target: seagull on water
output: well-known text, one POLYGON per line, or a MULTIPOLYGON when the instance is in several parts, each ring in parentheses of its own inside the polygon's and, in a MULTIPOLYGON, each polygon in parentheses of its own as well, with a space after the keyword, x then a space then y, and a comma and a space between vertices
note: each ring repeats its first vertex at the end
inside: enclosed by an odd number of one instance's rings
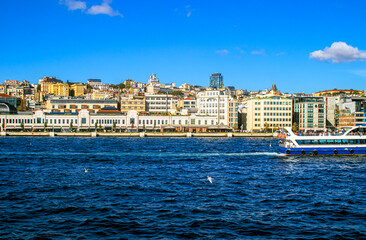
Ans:
POLYGON ((88 173, 89 169, 85 168, 84 167, 84 172, 87 173, 88 173))
POLYGON ((208 176, 207 177, 208 181, 212 184, 213 180, 212 177, 208 176))

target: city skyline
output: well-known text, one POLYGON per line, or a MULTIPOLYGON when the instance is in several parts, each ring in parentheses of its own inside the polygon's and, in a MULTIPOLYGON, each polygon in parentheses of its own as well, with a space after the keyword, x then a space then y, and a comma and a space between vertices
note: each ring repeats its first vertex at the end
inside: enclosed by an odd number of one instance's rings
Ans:
POLYGON ((90 78, 100 78, 104 83, 117 84, 129 78, 139 82, 146 82, 152 73, 156 73, 163 83, 175 82, 178 86, 185 83, 208 86, 211 73, 220 72, 224 77, 224 85, 253 91, 268 88, 275 83, 282 92, 304 92, 308 93, 331 89, 365 89, 366 71, 365 34, 360 31, 366 20, 362 17, 366 4, 358 1, 308 1, 305 5, 288 1, 230 1, 225 4, 215 1, 188 1, 177 3, 160 1, 156 2, 132 2, 92 0, 78 1, 71 0, 61 1, 37 1, 7 1, 0 11, 0 19, 5 23, 0 40, 0 81, 8 79, 27 80, 34 83, 44 76, 55 76, 63 81, 84 82, 90 78))

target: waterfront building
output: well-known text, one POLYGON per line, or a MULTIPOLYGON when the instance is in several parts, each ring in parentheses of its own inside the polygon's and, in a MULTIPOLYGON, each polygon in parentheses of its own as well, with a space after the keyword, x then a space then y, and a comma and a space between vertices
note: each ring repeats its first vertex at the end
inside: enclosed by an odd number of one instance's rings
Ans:
POLYGON ((48 112, 59 113, 76 113, 80 111, 85 109, 92 113, 95 113, 101 109, 107 107, 113 107, 117 108, 117 101, 115 100, 101 100, 79 99, 50 99, 52 100, 47 100, 46 104, 46 108, 48 112))
POLYGON ((67 97, 70 96, 70 88, 69 84, 65 83, 57 83, 55 84, 51 84, 48 86, 49 90, 48 93, 52 94, 56 96, 63 96, 67 97))
POLYGON ((46 130, 51 131, 69 130, 73 129, 94 131, 95 130, 139 131, 143 131, 147 130, 154 131, 172 131, 195 132, 204 132, 217 131, 217 127, 213 126, 216 120, 215 117, 205 116, 199 116, 194 114, 177 116, 169 115, 162 115, 142 113, 135 111, 130 111, 126 113, 122 113, 111 108, 107 108, 96 113, 91 113, 85 109, 81 110, 77 113, 57 113, 53 112, 49 113, 45 111, 39 110, 32 112, 27 112, 19 114, 4 114, 0 115, 0 123, 3 131, 12 130, 46 130))
POLYGON ((226 91, 220 90, 206 90, 208 91, 199 92, 197 95, 197 100, 198 114, 203 115, 211 116, 215 116, 216 118, 216 125, 223 125, 227 126, 228 124, 228 109, 229 95, 226 91))
POLYGON ((339 104, 341 100, 341 95, 337 95, 333 96, 329 95, 326 95, 322 97, 324 98, 326 105, 326 126, 328 129, 335 130, 339 125, 339 104))
POLYGON ((94 89, 100 89, 101 85, 102 87, 102 83, 101 79, 88 79, 87 84, 93 88, 94 89))
POLYGON ((238 108, 240 104, 239 100, 235 99, 230 99, 228 103, 228 125, 230 128, 237 129, 239 128, 238 123, 238 108))
POLYGON ((294 122, 296 122, 300 130, 326 130, 326 108, 325 101, 323 97, 295 97, 294 100, 294 122))
POLYGON ((339 124, 338 128, 342 128, 348 126, 348 127, 361 126, 366 126, 366 98, 364 97, 342 97, 339 103, 339 124))
POLYGON ((64 82, 60 80, 55 78, 56 77, 49 77, 45 76, 44 78, 40 79, 39 80, 39 85, 42 87, 40 87, 41 92, 45 93, 49 93, 49 86, 52 84, 62 83, 64 82))
POLYGON ((145 96, 145 101, 146 105, 145 108, 147 112, 154 113, 170 113, 173 111, 173 107, 172 100, 173 96, 168 94, 158 94, 146 93, 145 96))
POLYGON ((252 131, 261 131, 276 130, 281 127, 292 127, 292 104, 293 104, 291 99, 272 95, 268 95, 262 98, 258 98, 258 97, 245 100, 244 102, 245 108, 242 108, 243 116, 246 118, 241 121, 246 122, 241 124, 245 127, 243 127, 243 130, 252 131))

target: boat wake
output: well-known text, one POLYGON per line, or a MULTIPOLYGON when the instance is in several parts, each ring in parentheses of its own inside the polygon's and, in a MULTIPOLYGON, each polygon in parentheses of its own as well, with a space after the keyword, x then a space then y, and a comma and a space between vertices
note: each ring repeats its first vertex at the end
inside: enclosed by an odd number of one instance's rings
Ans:
POLYGON ((273 152, 249 152, 231 153, 227 153, 223 152, 221 153, 193 152, 189 153, 185 152, 186 153, 168 152, 7 152, 8 155, 13 155, 42 156, 64 156, 71 155, 73 156, 78 155, 101 156, 110 156, 121 157, 125 156, 144 157, 222 157, 229 156, 227 157, 234 156, 240 157, 247 156, 264 156, 283 157, 284 155, 279 153, 273 152))

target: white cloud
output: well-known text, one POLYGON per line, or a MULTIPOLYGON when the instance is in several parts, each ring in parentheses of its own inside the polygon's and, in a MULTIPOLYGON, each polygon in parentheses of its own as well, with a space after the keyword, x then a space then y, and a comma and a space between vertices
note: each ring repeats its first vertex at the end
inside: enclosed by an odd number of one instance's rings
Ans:
POLYGON ((220 55, 225 56, 227 56, 229 53, 230 52, 226 49, 222 49, 224 50, 216 50, 215 52, 220 55))
POLYGON ((366 52, 364 51, 360 51, 357 47, 353 47, 349 45, 348 45, 344 42, 335 42, 330 46, 332 47, 327 47, 323 50, 313 51, 315 52, 310 53, 310 58, 311 58, 318 61, 331 61, 332 63, 351 62, 359 60, 366 59, 366 52))
POLYGON ((253 55, 266 55, 266 51, 263 49, 259 50, 255 50, 250 53, 253 55))
POLYGON ((68 0, 64 0, 66 1, 60 1, 60 3, 65 5, 67 6, 69 10, 76 10, 80 9, 81 10, 85 10, 86 8, 86 2, 82 1, 68 0))
POLYGON ((109 4, 113 3, 112 2, 112 0, 103 0, 102 4, 100 5, 94 5, 88 9, 86 13, 89 14, 93 15, 104 14, 111 16, 118 16, 122 17, 124 16, 117 11, 112 8, 109 4))
POLYGON ((235 47, 236 50, 238 51, 242 54, 246 53, 245 52, 244 50, 239 47, 235 47))

